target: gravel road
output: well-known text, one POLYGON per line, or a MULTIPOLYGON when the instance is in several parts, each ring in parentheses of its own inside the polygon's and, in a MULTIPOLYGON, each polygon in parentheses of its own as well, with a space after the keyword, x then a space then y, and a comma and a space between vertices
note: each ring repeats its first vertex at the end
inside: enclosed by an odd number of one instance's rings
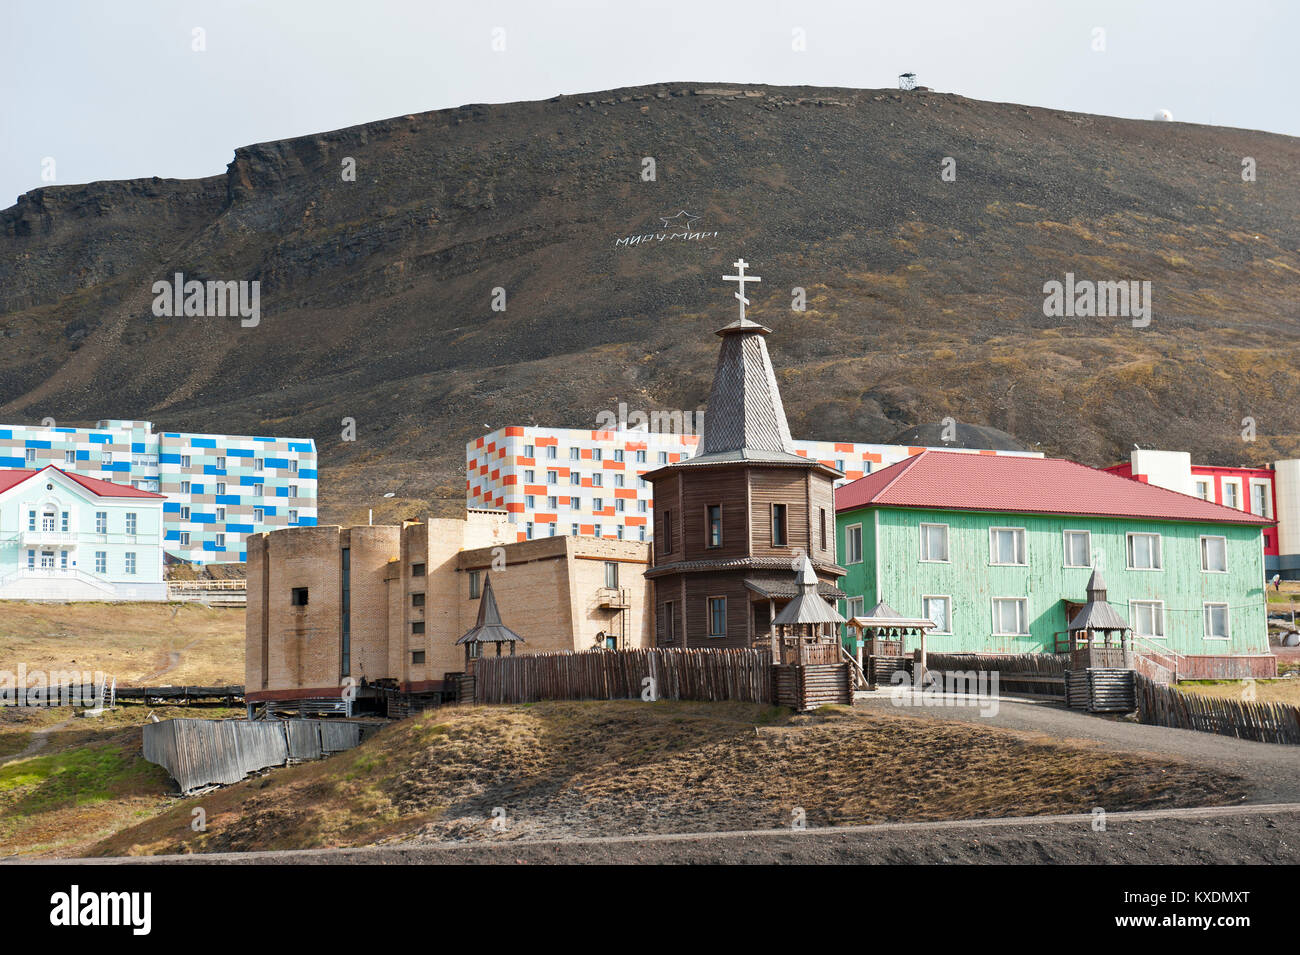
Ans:
POLYGON ((353 849, 236 853, 60 861, 93 864, 357 864, 656 864, 679 863, 706 864, 960 864, 964 863, 1055 864, 1300 864, 1300 804, 1164 810, 1108 814, 1104 831, 1095 831, 1093 816, 1081 815, 958 822, 896 824, 790 831, 771 831, 548 841, 390 846, 353 849))

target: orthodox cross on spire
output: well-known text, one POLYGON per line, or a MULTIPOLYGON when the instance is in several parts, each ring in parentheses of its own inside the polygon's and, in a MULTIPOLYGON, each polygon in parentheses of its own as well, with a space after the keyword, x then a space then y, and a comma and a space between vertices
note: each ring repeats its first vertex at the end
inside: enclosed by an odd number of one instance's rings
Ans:
POLYGON ((734 281, 738 283, 738 290, 735 295, 739 302, 739 320, 743 323, 745 319, 745 306, 750 302, 745 296, 745 282, 760 282, 762 278, 755 276, 745 276, 745 270, 749 265, 742 257, 733 264, 737 271, 737 275, 724 275, 723 279, 727 281, 734 281))

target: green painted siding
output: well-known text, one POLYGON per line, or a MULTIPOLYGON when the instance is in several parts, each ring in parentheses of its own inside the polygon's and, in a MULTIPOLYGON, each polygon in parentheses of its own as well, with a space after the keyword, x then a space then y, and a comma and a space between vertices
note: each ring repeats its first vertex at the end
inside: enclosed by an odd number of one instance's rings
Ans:
POLYGON ((1066 630, 1065 600, 1083 603, 1090 568, 1065 568, 1064 530, 1089 531, 1092 556, 1104 573, 1110 603, 1134 626, 1135 616, 1129 601, 1163 601, 1164 639, 1151 641, 1184 654, 1267 653, 1262 532, 1255 526, 889 508, 865 508, 837 515, 838 558, 847 571, 840 588, 852 596, 862 596, 868 609, 882 598, 903 615, 921 617, 923 595, 951 597, 952 634, 931 634, 926 646, 934 652, 1051 652, 1056 632, 1066 630), (1024 527, 1027 566, 998 566, 990 562, 990 529, 997 527, 1024 527), (1025 598, 1029 631, 1024 637, 994 634, 993 598, 1025 598), (1127 569, 1127 533, 1159 533, 1163 570, 1127 569), (920 524, 948 524, 948 563, 920 561, 920 524), (1227 573, 1208 573, 1201 571, 1201 536, 1226 537, 1227 573), (1225 603, 1229 606, 1230 637, 1226 640, 1204 638, 1204 603, 1225 603), (845 564, 845 530, 856 523, 863 526, 863 561, 845 564))

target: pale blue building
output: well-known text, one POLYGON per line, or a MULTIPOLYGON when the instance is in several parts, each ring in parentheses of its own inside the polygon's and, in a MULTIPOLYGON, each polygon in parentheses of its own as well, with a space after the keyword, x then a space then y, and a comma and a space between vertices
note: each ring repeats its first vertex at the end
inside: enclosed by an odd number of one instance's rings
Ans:
POLYGON ((164 497, 160 494, 66 472, 50 465, 39 470, 17 469, 0 470, 0 599, 87 600, 166 600, 168 591, 164 580, 164 497))

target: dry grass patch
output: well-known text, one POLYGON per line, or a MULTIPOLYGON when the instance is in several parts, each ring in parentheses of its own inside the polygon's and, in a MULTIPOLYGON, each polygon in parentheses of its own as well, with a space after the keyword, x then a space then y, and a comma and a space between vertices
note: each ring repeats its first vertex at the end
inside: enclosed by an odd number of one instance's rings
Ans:
POLYGON ((244 676, 245 615, 243 608, 208 608, 194 603, 74 603, 6 602, 0 632, 0 668, 16 671, 21 662, 28 670, 101 672, 117 678, 119 685, 180 684, 243 684, 244 676))
MULTIPOLYGON (((1300 706, 1300 679, 1285 679, 1259 680, 1252 681, 1256 702, 1269 703, 1279 703, 1300 706)), ((1177 688, 1181 692, 1245 702, 1244 694, 1248 684, 1244 681, 1206 681, 1204 682, 1185 682, 1178 684, 1177 688)))
MULTIPOLYGON (((165 771, 143 759, 140 730, 150 711, 141 707, 120 708, 100 718, 80 718, 69 708, 0 708, 0 827, 0 855, 69 856, 83 854, 93 843, 177 804, 165 771), (25 751, 37 730, 48 730, 36 751, 22 758, 14 758, 25 751)), ((175 706, 154 711, 162 718, 199 715, 230 716, 236 711, 215 709, 198 712, 175 706)))
POLYGON ((811 826, 1080 812, 1235 802, 1246 793, 1240 779, 1171 761, 1146 759, 1050 741, 1034 734, 843 708, 826 708, 808 716, 756 705, 619 701, 446 708, 391 726, 359 748, 324 761, 277 771, 200 798, 209 816, 207 833, 190 832, 188 802, 96 845, 96 855, 344 846, 408 840, 526 839, 786 827, 800 808, 811 826), (504 835, 492 831, 493 809, 503 809, 510 827, 504 835))

